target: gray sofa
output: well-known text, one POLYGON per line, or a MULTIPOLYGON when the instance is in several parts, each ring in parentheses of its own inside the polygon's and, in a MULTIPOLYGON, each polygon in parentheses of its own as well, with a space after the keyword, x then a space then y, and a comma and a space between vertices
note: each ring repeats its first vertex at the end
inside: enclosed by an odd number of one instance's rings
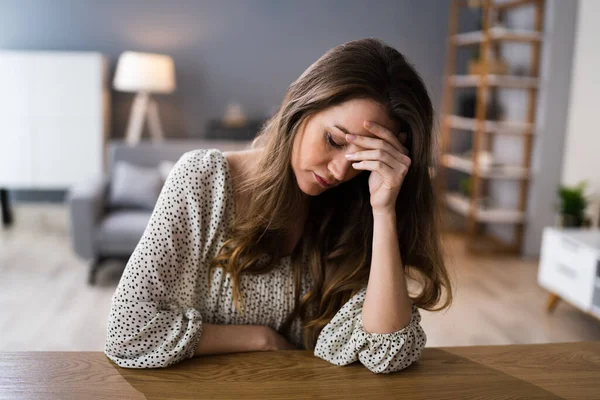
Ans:
POLYGON ((137 245, 147 225, 152 212, 149 208, 124 207, 113 208, 108 203, 108 196, 115 165, 120 161, 146 168, 157 168, 164 161, 176 162, 185 152, 197 149, 215 148, 224 151, 242 150, 249 147, 250 141, 186 140, 173 140, 160 143, 143 142, 136 146, 131 147, 121 141, 108 142, 107 151, 106 172, 104 176, 72 188, 67 195, 67 200, 69 209, 72 244, 74 251, 82 258, 90 262, 88 281, 91 285, 95 284, 96 274, 104 261, 111 258, 128 259, 137 245))

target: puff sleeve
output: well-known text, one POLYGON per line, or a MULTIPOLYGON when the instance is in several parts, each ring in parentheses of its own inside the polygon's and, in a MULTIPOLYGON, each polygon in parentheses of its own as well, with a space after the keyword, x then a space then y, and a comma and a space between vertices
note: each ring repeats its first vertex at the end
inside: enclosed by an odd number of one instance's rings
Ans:
POLYGON ((223 198, 225 174, 214 150, 196 150, 184 154, 174 166, 163 187, 144 233, 129 260, 113 296, 108 321, 107 338, 104 351, 107 357, 121 367, 134 368, 149 368, 166 367, 193 356, 202 333, 203 322, 201 301, 196 286, 203 276, 199 264, 205 257, 214 240, 216 230, 214 219, 222 215, 226 203, 223 198))
POLYGON ((420 325, 421 317, 417 308, 413 303, 412 308, 411 319, 408 325, 399 331, 383 334, 366 332, 362 324, 362 308, 366 293, 366 286, 348 301, 322 330, 318 338, 314 352, 316 356, 336 365, 346 365, 359 361, 371 371, 375 373, 390 373, 404 369, 419 359, 426 342, 426 334, 420 325))

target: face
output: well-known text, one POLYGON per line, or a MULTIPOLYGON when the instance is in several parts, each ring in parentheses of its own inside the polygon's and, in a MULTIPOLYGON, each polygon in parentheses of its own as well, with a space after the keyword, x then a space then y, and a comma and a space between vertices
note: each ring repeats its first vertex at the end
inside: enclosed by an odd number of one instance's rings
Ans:
POLYGON ((355 170, 351 165, 353 161, 345 158, 346 153, 366 150, 353 144, 348 143, 345 138, 344 130, 351 134, 375 137, 372 133, 368 132, 363 125, 365 121, 372 121, 394 131, 394 123, 387 115, 383 106, 371 99, 353 99, 339 105, 325 109, 313 115, 304 121, 300 127, 293 144, 291 164, 300 189, 304 193, 310 196, 316 196, 331 188, 339 185, 367 171, 355 170), (324 186, 315 175, 330 183, 332 186, 324 186))

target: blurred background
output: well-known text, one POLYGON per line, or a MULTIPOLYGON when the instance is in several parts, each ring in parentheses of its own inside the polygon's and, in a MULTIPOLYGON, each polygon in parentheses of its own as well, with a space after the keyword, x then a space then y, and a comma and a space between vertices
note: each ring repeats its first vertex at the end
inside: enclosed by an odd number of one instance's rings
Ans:
POLYGON ((600 156, 600 138, 595 118, 600 98, 599 2, 592 0, 418 0, 190 1, 124 0, 118 1, 0 0, 0 199, 2 222, 0 229, 0 351, 102 351, 110 301, 127 260, 140 239, 169 170, 184 152, 199 148, 245 150, 266 119, 276 111, 289 84, 326 51, 346 41, 377 36, 404 54, 425 80, 436 111, 437 163, 432 171, 444 203, 444 235, 448 265, 455 287, 455 304, 445 312, 422 312, 429 347, 600 340, 600 156))

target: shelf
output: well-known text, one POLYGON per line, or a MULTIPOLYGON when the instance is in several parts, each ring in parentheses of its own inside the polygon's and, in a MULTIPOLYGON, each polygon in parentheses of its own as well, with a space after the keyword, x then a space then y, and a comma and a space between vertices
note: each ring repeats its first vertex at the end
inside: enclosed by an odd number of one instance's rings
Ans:
POLYGON ((537 88, 538 84, 538 78, 503 75, 495 75, 489 74, 487 75, 453 75, 448 78, 451 85, 459 87, 476 87, 482 85, 485 78, 488 86, 504 87, 509 88, 520 88, 524 89, 537 88))
MULTIPOLYGON (((540 32, 523 30, 515 30, 498 27, 488 29, 488 33, 489 39, 493 41, 510 41, 534 43, 542 41, 542 36, 540 32)), ((468 32, 455 35, 452 38, 455 44, 459 46, 464 46, 478 44, 484 41, 485 36, 483 31, 474 31, 472 32, 468 32)))
MULTIPOLYGON (((505 11, 513 9, 519 7, 528 5, 532 5, 540 1, 538 0, 520 0, 498 1, 495 0, 491 2, 491 8, 497 10, 505 11)), ((458 2, 461 7, 470 7, 468 0, 462 0, 458 2)))
POLYGON ((532 5, 538 2, 540 0, 512 0, 508 1, 502 2, 493 1, 492 4, 492 8, 499 10, 504 11, 523 6, 528 5, 532 5))
MULTIPOLYGON (((533 125, 525 122, 497 121, 489 121, 487 120, 483 122, 483 131, 487 133, 491 133, 509 135, 533 135, 533 125)), ((477 119, 463 117, 452 115, 446 115, 446 122, 453 128, 475 131, 477 122, 477 119)))
MULTIPOLYGON (((524 221, 524 213, 518 210, 495 208, 489 209, 477 208, 475 211, 475 219, 480 222, 497 223, 520 223, 524 221)), ((468 216, 471 208, 470 199, 458 193, 451 193, 453 192, 445 194, 445 201, 449 208, 458 213, 464 216, 468 216)))
POLYGON ((542 69, 541 47, 548 39, 543 28, 545 0, 539 0, 450 0, 449 33, 446 39, 446 62, 443 83, 444 88, 441 117, 442 151, 437 160, 438 173, 447 211, 465 218, 469 248, 474 248, 513 253, 522 251, 527 220, 528 198, 527 193, 531 181, 536 178, 532 164, 533 140, 544 133, 536 122, 536 109, 540 90, 547 82, 536 72, 542 69), (506 117, 489 112, 489 103, 498 93, 519 96, 525 101, 512 104, 524 113, 518 118, 507 112, 506 117), (482 247, 486 233, 484 224, 506 224, 514 232, 508 244, 499 238, 482 247), (463 191, 447 192, 454 182, 455 174, 470 178, 479 183, 477 193, 462 195, 463 191), (515 45, 532 54, 520 64, 516 60, 503 58, 500 53, 505 44, 515 45), (469 7, 471 11, 481 15, 482 25, 469 32, 463 21, 461 7, 469 7), (452 147, 452 136, 461 134, 475 141, 473 152, 466 153, 452 147), (527 12, 520 22, 520 26, 504 27, 513 12, 523 6, 527 12), (516 158, 500 163, 499 154, 506 151, 516 152, 516 158), (461 56, 476 49, 484 56, 468 61, 461 56), (499 181, 510 183, 509 192, 495 190, 499 181), (511 136, 517 140, 498 138, 492 135, 511 136), (469 104, 460 97, 470 94, 469 104), (522 144, 521 149, 513 148, 512 144, 522 144), (461 110, 467 105, 472 107, 471 114, 467 109, 461 110), (484 148, 493 154, 483 152, 484 148))
MULTIPOLYGON (((479 172, 479 177, 490 179, 527 179, 529 176, 529 171, 521 166, 505 164, 501 166, 484 169, 480 167, 479 172)), ((453 154, 445 154, 442 158, 442 163, 445 167, 471 174, 473 174, 473 163, 471 159, 461 156, 453 154)))

